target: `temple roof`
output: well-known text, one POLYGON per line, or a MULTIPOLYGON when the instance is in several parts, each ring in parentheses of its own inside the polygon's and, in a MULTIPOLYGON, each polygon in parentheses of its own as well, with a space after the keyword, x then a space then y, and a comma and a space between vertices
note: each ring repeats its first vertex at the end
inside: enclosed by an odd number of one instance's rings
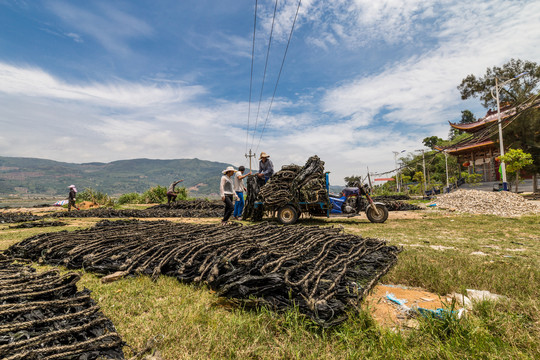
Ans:
MULTIPOLYGON (((497 121, 498 117, 497 110, 493 110, 489 109, 484 117, 479 119, 475 122, 466 124, 453 123, 449 122, 450 126, 456 129, 467 132, 472 133, 476 132, 483 129, 488 125, 492 123, 497 121)), ((501 107, 500 112, 501 116, 501 120, 504 120, 515 115, 517 112, 517 110, 522 110, 528 107, 533 107, 540 108, 540 100, 538 98, 528 103, 524 104, 518 107, 512 107, 508 105, 501 107)))
POLYGON ((446 148, 435 146, 435 150, 436 149, 440 151, 445 150, 448 154, 453 155, 458 155, 469 152, 473 150, 478 150, 484 148, 488 148, 496 146, 494 141, 490 139, 484 139, 482 140, 474 139, 466 143, 462 144, 458 146, 451 146, 446 148))
MULTIPOLYGON (((472 133, 480 130, 484 128, 489 124, 497 121, 498 117, 497 112, 498 111, 489 109, 485 116, 472 123, 462 124, 449 122, 450 126, 456 129, 463 131, 472 133)), ((515 114, 516 113, 516 109, 507 105, 506 107, 501 108, 501 121, 515 114)))

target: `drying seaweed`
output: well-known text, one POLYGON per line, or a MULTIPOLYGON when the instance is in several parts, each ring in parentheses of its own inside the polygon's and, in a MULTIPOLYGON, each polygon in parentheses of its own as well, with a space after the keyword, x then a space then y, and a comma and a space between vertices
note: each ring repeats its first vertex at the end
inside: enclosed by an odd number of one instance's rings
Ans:
POLYGON ((77 291, 76 285, 80 276, 74 273, 60 274, 58 270, 54 270, 38 273, 31 267, 21 264, 14 264, 11 260, 0 253, 0 358, 8 360, 29 359, 124 359, 122 348, 123 343, 110 320, 105 317, 91 298, 88 290, 77 291))
POLYGON ((123 209, 101 208, 77 211, 63 212, 59 212, 47 215, 49 217, 56 217, 60 218, 65 217, 84 218, 88 217, 107 218, 164 218, 187 217, 196 217, 200 218, 215 217, 219 217, 223 215, 223 202, 219 206, 214 202, 199 200, 195 202, 187 200, 185 204, 179 201, 170 205, 164 204, 145 209, 123 209))
POLYGON ((309 227, 290 226, 286 227, 263 223, 252 226, 174 223, 163 221, 102 221, 92 228, 78 231, 42 234, 27 239, 11 247, 8 251, 11 255, 36 260, 40 258, 47 263, 63 265, 69 268, 81 268, 103 274, 119 272, 126 274, 146 274, 155 278, 161 274, 172 276, 183 282, 204 283, 224 296, 248 303, 264 304, 277 310, 289 308, 295 305, 303 312, 323 326, 336 325, 346 318, 345 311, 347 307, 355 306, 384 274, 396 263, 400 249, 394 246, 387 246, 384 241, 356 236, 335 228, 313 226, 309 227))
POLYGON ((40 220, 42 221, 28 222, 24 222, 20 224, 11 226, 8 228, 26 228, 43 227, 64 226, 68 225, 67 224, 63 222, 59 221, 50 221, 40 220))
MULTIPOLYGON (((373 202, 380 202, 384 204, 389 211, 402 211, 417 210, 421 210, 422 208, 416 205, 401 201, 402 200, 411 199, 406 195, 394 195, 390 196, 379 196, 373 197, 373 202)), ((360 210, 364 212, 369 202, 365 199, 362 199, 360 210)))
POLYGON ((150 207, 144 211, 148 211, 156 209, 163 209, 186 210, 213 211, 218 211, 223 212, 223 201, 219 200, 193 199, 195 200, 181 200, 173 202, 169 204, 161 204, 150 207))
POLYGON ((21 212, 0 212, 0 224, 3 223, 13 223, 29 221, 35 221, 41 219, 41 217, 37 215, 33 215, 33 214, 29 212, 25 213, 21 212))

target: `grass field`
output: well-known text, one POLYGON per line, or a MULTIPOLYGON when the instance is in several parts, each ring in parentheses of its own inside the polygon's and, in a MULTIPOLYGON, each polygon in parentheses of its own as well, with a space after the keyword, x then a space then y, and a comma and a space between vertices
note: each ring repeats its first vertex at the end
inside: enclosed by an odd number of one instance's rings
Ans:
MULTIPOLYGON (((467 289, 486 290, 509 297, 506 301, 477 303, 464 319, 451 318, 439 319, 419 318, 419 328, 394 329, 378 325, 367 306, 350 312, 350 319, 339 327, 323 330, 294 310, 278 314, 265 309, 245 310, 220 298, 203 286, 181 284, 173 278, 161 277, 155 283, 145 277, 129 278, 103 285, 94 274, 84 273, 79 285, 91 289, 94 297, 129 346, 124 349, 128 357, 141 348, 151 339, 155 339, 155 347, 164 359, 359 359, 363 358, 384 359, 540 359, 540 278, 540 216, 525 216, 518 218, 500 218, 493 216, 461 215, 439 211, 420 211, 405 213, 391 213, 386 224, 372 224, 363 218, 301 221, 301 225, 342 226, 345 231, 366 237, 386 239, 390 245, 402 245, 405 249, 399 256, 399 262, 380 282, 387 284, 397 284, 420 287, 440 295, 467 289)), ((0 249, 5 249, 15 242, 42 232, 61 231, 67 228, 10 229, 6 224, 0 226, 0 249)), ((65 219, 69 224, 68 230, 91 226, 97 219, 65 219)))

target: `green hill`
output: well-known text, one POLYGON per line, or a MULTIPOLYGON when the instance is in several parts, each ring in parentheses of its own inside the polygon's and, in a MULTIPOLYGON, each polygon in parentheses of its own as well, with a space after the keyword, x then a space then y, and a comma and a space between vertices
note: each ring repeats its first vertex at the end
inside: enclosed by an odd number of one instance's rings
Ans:
POLYGON ((12 157, 0 157, 0 195, 21 194, 65 195, 70 184, 75 184, 80 192, 85 188, 91 188, 112 195, 134 192, 142 193, 151 187, 158 185, 167 186, 172 182, 179 179, 186 180, 181 185, 188 188, 191 196, 206 195, 213 193, 218 193, 221 171, 230 164, 194 159, 182 159, 166 160, 144 159, 121 160, 108 163, 100 163, 96 162, 79 164, 60 162, 45 159, 12 157))

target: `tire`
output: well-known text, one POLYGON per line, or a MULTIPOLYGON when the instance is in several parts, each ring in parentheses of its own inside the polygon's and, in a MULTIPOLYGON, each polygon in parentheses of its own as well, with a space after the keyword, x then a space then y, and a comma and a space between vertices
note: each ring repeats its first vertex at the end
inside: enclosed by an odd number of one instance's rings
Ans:
POLYGON ((373 204, 366 209, 366 214, 368 219, 373 223, 383 223, 387 220, 388 216, 388 210, 385 205, 377 204, 373 204), (375 211, 374 206, 376 206, 378 211, 379 211, 379 216, 375 211))
POLYGON ((299 215, 297 209, 291 205, 286 205, 284 206, 278 210, 277 217, 279 222, 284 225, 289 225, 294 224, 297 220, 299 215))

